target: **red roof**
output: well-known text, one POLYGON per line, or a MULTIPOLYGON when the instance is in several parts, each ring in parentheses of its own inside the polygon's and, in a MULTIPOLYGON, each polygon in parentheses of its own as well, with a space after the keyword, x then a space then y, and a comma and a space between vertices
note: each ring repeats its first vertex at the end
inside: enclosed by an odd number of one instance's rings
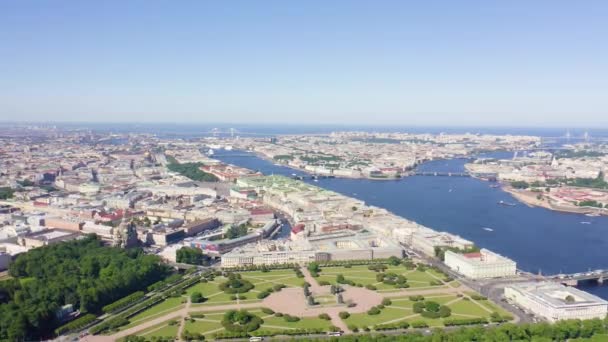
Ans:
POLYGON ((266 215, 275 213, 271 210, 269 209, 265 209, 257 208, 255 209, 251 209, 250 212, 251 215, 266 215))
POLYGON ((478 252, 476 253, 469 253, 463 254, 465 257, 470 258, 481 258, 482 256, 482 254, 478 252))
POLYGON ((305 226, 304 224, 296 224, 296 225, 292 227, 291 232, 295 234, 297 234, 303 231, 305 226))

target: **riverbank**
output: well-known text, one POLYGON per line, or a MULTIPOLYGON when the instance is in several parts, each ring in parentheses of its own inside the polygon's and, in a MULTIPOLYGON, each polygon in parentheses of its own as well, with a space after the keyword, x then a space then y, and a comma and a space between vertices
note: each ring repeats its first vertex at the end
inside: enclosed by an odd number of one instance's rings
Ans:
POLYGON ((295 171, 299 171, 312 176, 330 177, 348 179, 358 179, 377 180, 381 181, 390 180, 398 180, 408 176, 411 176, 413 172, 411 171, 404 171, 404 173, 397 176, 376 177, 366 176, 362 173, 359 176, 355 175, 335 174, 332 168, 330 174, 322 174, 316 173, 310 170, 305 169, 294 166, 287 163, 277 163, 274 159, 267 156, 261 153, 254 151, 246 151, 254 154, 258 158, 265 160, 272 164, 276 166, 286 167, 294 170, 295 171))
POLYGON ((580 207, 575 205, 563 203, 556 203, 549 198, 545 196, 538 198, 539 193, 527 190, 517 189, 510 186, 502 186, 502 190, 508 193, 521 202, 529 206, 546 208, 547 209, 561 212, 590 215, 608 215, 608 211, 595 208, 585 207, 580 207))

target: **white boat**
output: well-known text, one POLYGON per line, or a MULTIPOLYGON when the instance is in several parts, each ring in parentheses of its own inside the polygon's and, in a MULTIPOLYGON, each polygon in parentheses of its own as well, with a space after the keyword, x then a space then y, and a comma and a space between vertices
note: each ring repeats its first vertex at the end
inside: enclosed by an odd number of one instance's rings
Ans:
POLYGON ((449 192, 452 192, 453 190, 454 189, 449 189, 448 193, 449 192))
POLYGON ((589 221, 582 221, 579 223, 589 225, 593 223, 589 221))
POLYGON ((228 145, 223 148, 227 151, 230 151, 234 148, 232 146, 228 145))
POLYGON ((585 216, 592 217, 597 217, 601 215, 598 213, 588 213, 586 214, 585 215, 585 216))
POLYGON ((491 228, 487 227, 483 227, 482 229, 490 232, 495 231, 491 228))
POLYGON ((209 155, 213 155, 214 154, 214 150, 213 149, 209 149, 207 153, 209 155))
POLYGON ((506 206, 517 206, 515 205, 517 204, 508 202, 501 200, 498 203, 498 204, 506 206))

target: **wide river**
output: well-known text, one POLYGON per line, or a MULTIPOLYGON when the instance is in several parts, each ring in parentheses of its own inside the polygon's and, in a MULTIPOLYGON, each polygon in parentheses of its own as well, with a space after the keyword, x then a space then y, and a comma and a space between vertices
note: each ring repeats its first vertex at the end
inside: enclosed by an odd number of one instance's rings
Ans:
MULTIPOLYGON (((475 242, 478 246, 490 249, 517 261, 519 269, 535 273, 550 274, 584 272, 591 270, 608 268, 608 217, 588 217, 584 215, 557 212, 542 208, 535 208, 522 204, 500 189, 490 187, 490 183, 472 178, 458 177, 413 176, 398 180, 388 181, 349 179, 324 179, 309 183, 364 201, 368 204, 383 208, 436 230, 453 233, 475 242), (498 204, 500 200, 517 204, 514 206, 506 206, 498 204)), ((270 174, 292 175, 305 173, 289 168, 275 165, 254 155, 240 151, 218 151, 215 157, 225 162, 270 174)), ((462 159, 429 161, 418 168, 424 171, 441 171, 462 172, 466 161, 462 159)), ((594 284, 585 284, 582 288, 608 300, 608 286, 598 286, 594 284)), ((498 153, 491 156, 508 157, 511 153, 498 153)))

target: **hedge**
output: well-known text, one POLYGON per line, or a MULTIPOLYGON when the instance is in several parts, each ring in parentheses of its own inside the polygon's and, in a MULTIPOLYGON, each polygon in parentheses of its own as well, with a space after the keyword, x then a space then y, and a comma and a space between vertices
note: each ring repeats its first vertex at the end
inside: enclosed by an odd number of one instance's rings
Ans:
POLYGON ((444 325, 447 326, 452 326, 471 325, 484 324, 488 324, 488 320, 484 318, 472 318, 470 319, 456 319, 444 320, 444 325))
POLYGON ((137 291, 112 303, 105 306, 101 309, 105 313, 110 313, 116 311, 140 300, 145 295, 143 291, 137 291))
POLYGON ((55 335, 61 335, 65 333, 80 329, 85 327, 97 319, 95 315, 91 314, 87 314, 80 317, 55 329, 55 335))

